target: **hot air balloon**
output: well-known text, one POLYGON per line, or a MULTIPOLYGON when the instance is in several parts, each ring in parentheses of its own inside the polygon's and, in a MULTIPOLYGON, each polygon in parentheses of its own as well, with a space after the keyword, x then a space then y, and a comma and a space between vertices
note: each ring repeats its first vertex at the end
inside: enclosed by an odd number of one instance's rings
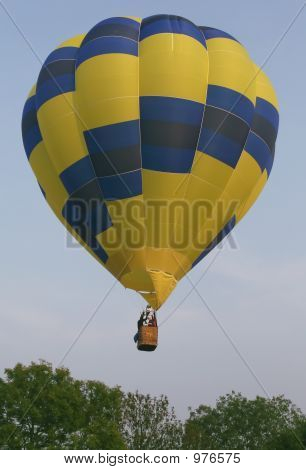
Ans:
POLYGON ((125 287, 139 292, 155 311, 161 307, 182 277, 195 266, 227 235, 249 210, 266 184, 273 164, 275 143, 278 127, 278 102, 273 88, 265 73, 254 64, 245 48, 233 36, 216 28, 197 26, 186 18, 170 15, 157 15, 142 19, 131 17, 115 17, 101 21, 86 34, 76 36, 60 44, 47 58, 25 103, 22 120, 22 131, 25 150, 42 192, 52 210, 77 240, 125 287))

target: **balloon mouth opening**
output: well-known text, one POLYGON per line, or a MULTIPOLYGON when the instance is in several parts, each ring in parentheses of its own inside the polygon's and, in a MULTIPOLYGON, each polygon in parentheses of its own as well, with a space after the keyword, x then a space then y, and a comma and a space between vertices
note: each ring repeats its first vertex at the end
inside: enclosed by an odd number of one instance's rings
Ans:
POLYGON ((152 295, 156 294, 156 291, 150 291, 138 290, 137 292, 140 294, 152 294, 152 295))

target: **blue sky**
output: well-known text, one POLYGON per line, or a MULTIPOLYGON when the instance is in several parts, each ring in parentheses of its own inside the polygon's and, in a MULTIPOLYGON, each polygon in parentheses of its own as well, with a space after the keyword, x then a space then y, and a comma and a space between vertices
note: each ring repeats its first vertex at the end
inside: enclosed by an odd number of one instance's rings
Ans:
MULTIPOLYGON (((144 303, 140 297, 117 284, 63 362, 76 377, 98 379, 110 385, 120 384, 124 390, 167 394, 181 417, 186 416, 188 406, 196 407, 201 403, 213 403, 219 395, 235 390, 252 397, 265 394, 262 387, 270 394, 284 394, 306 411, 306 384, 305 367, 306 347, 306 319, 305 186, 306 164, 304 148, 306 99, 304 91, 305 75, 306 7, 269 59, 264 69, 275 85, 280 105, 280 127, 274 167, 268 184, 256 204, 233 233, 239 249, 233 250, 227 244, 218 254, 212 253, 190 273, 195 283, 212 263, 197 288, 222 326, 223 331, 194 290, 160 330, 160 345, 154 354, 138 353, 132 340, 139 312, 144 303), (232 340, 253 373, 247 367, 227 337, 232 340)), ((43 358, 55 364, 59 363, 88 319, 114 282, 113 278, 81 248, 67 248, 66 232, 47 206, 38 188, 23 149, 20 127, 22 109, 27 94, 38 75, 40 63, 4 10, 0 7, 1 55, 2 59, 0 97, 1 129, 1 172, 2 178, 0 203, 2 216, 0 277, 1 285, 0 372, 19 361, 25 363, 43 358)), ((217 27, 230 33, 245 45, 254 61, 261 65, 271 53, 302 5, 302 0, 280 1, 211 0, 167 1, 80 1, 24 2, 4 0, 3 4, 42 61, 54 47, 65 39, 88 30, 103 18, 121 15, 147 16, 159 13, 171 13, 184 16, 198 24, 217 27)), ((192 288, 186 278, 179 285, 159 314, 160 323, 169 316, 192 288)))

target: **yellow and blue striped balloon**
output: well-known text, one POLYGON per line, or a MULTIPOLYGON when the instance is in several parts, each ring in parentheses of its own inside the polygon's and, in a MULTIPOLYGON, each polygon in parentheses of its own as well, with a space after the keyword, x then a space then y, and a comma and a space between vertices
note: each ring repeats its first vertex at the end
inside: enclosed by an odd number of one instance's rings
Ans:
POLYGON ((48 56, 25 104, 22 121, 24 147, 43 194, 56 215, 88 251, 126 287, 138 291, 155 309, 160 307, 182 277, 214 248, 236 225, 254 203, 267 181, 273 164, 275 143, 278 127, 278 105, 276 95, 268 78, 251 60, 245 48, 233 36, 214 28, 197 26, 185 18, 169 15, 157 15, 142 19, 131 17, 115 17, 101 21, 86 34, 77 36, 63 43, 48 56), (197 220, 188 225, 180 214, 159 211, 157 216, 149 207, 173 206, 178 200, 188 206, 209 201, 210 213, 198 211, 197 220), (136 247, 127 240, 137 233, 144 235, 136 247), (173 233, 189 241, 180 246, 173 240, 173 233), (131 221, 129 214, 131 203, 137 210, 131 221))

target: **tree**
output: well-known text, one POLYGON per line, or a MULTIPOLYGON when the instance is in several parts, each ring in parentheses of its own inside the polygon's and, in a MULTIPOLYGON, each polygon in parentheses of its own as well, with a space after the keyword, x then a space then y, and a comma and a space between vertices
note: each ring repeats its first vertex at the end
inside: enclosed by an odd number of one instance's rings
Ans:
POLYGON ((77 449, 106 449, 113 450, 127 448, 120 433, 121 405, 122 407, 123 394, 118 387, 111 389, 99 381, 84 381, 81 387, 82 393, 85 398, 86 404, 82 412, 86 424, 78 433, 73 436, 73 441, 70 448, 77 449))
POLYGON ((187 449, 265 449, 290 448, 303 448, 301 435, 302 423, 306 422, 303 413, 290 401, 281 396, 277 396, 270 399, 259 397, 253 400, 249 400, 238 393, 233 392, 218 399, 215 407, 206 406, 202 405, 194 411, 190 410, 190 418, 186 421, 182 448, 187 449))
POLYGON ((76 380, 72 378, 68 369, 64 368, 52 369, 52 365, 41 360, 39 364, 32 362, 28 367, 18 363, 13 369, 5 369, 5 379, 0 379, 0 449, 65 449, 82 448, 119 449, 125 447, 124 443, 118 428, 121 407, 122 393, 119 388, 109 388, 100 382, 76 380))
POLYGON ((88 380, 84 381, 74 379, 68 369, 61 367, 54 370, 51 364, 43 361, 26 366, 18 363, 14 368, 5 370, 5 377, 0 380, 0 449, 122 449, 126 448, 138 450, 147 449, 275 449, 306 449, 306 417, 291 401, 279 396, 268 399, 261 397, 250 400, 234 392, 220 397, 214 407, 202 405, 195 410, 190 410, 190 415, 184 426, 177 418, 166 396, 154 397, 137 392, 124 394, 119 387, 110 388, 101 382, 88 380))
POLYGON ((148 394, 144 395, 137 393, 128 393, 123 400, 121 431, 125 441, 129 449, 137 450, 142 449, 178 449, 181 447, 182 433, 183 430, 181 422, 175 416, 174 407, 170 408, 167 396, 152 397, 148 394))

